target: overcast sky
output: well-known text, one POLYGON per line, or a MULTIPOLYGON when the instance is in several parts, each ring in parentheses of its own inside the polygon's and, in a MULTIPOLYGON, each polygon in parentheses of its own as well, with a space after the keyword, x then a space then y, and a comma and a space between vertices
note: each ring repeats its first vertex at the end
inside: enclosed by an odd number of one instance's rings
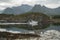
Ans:
POLYGON ((28 4, 32 6, 36 4, 44 5, 49 8, 56 8, 60 6, 60 0, 0 0, 0 9, 2 10, 8 7, 18 6, 22 4, 28 4))

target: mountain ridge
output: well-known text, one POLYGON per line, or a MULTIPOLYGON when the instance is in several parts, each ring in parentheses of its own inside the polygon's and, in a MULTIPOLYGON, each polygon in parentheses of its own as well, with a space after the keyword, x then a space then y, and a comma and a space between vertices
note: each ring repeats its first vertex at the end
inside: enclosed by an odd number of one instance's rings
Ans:
POLYGON ((53 9, 48 8, 44 6, 38 5, 36 5, 33 7, 29 5, 23 4, 20 6, 10 8, 6 8, 3 12, 3 13, 8 14, 22 14, 28 12, 38 12, 43 13, 50 16, 53 15, 60 15, 60 7, 53 9))
POLYGON ((9 8, 9 7, 4 10, 3 13, 6 14, 19 14, 27 12, 31 10, 32 8, 32 6, 21 4, 23 5, 15 7, 9 8))
POLYGON ((51 15, 60 15, 60 7, 53 9, 48 8, 44 6, 39 5, 35 5, 32 9, 31 12, 40 12, 50 16, 51 15))

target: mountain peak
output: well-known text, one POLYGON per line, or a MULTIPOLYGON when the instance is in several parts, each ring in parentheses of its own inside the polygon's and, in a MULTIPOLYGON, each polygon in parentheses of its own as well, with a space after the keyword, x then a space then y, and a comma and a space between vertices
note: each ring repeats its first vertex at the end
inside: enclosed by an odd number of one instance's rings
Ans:
POLYGON ((10 8, 6 8, 3 12, 3 13, 8 14, 19 14, 27 12, 31 10, 32 8, 32 6, 24 4, 23 4, 20 6, 10 8))
POLYGON ((55 9, 51 9, 44 6, 39 5, 35 5, 32 9, 31 11, 34 12, 39 12, 43 13, 47 15, 60 15, 60 7, 59 7, 55 9))

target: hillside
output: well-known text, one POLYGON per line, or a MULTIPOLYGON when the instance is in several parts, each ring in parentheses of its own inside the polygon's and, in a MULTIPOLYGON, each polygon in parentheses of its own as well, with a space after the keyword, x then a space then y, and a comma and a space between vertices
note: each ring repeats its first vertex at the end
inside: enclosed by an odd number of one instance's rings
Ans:
POLYGON ((24 4, 26 5, 23 4, 20 6, 9 8, 9 7, 5 9, 2 13, 7 14, 16 14, 14 15, 19 14, 20 14, 30 11, 32 8, 32 6, 28 5, 24 4))
POLYGON ((53 9, 48 8, 44 6, 39 5, 35 5, 32 9, 31 12, 40 12, 50 16, 53 15, 60 15, 60 7, 53 9))
MULTIPOLYGON (((4 18, 3 19, 1 18, 0 20, 6 20, 3 22, 13 22, 18 23, 16 22, 21 23, 21 22, 25 23, 32 20, 37 21, 38 21, 38 25, 33 27, 36 29, 42 29, 46 27, 47 27, 48 24, 46 23, 50 23, 47 21, 49 20, 49 16, 46 15, 42 13, 34 12, 36 13, 32 12, 28 12, 28 13, 17 15, 11 15, 8 17, 9 16, 5 14, 4 16, 0 16, 4 18), (5 17, 5 15, 6 15, 6 16, 5 17)), ((8 26, 4 25, 7 27, 13 27, 11 26, 15 27, 27 29, 32 30, 32 26, 30 25, 6 25, 8 26)), ((1 27, 5 27, 3 26, 1 25, 1 27)))
POLYGON ((16 14, 14 15, 19 14, 20 14, 28 12, 38 12, 43 13, 50 16, 53 15, 60 15, 60 7, 53 9, 48 8, 44 6, 38 5, 37 4, 33 7, 29 5, 24 4, 26 5, 23 4, 20 6, 9 8, 9 7, 5 9, 2 13, 3 14, 16 14))

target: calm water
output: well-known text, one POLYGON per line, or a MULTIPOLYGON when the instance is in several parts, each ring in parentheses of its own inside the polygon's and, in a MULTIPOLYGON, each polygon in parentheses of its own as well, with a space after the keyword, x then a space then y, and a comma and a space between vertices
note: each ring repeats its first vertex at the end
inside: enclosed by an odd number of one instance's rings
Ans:
MULTIPOLYGON (((60 25, 53 25, 53 24, 50 24, 47 28, 44 29, 42 29, 39 32, 41 36, 42 34, 44 34, 44 32, 48 31, 48 30, 54 30, 59 32, 57 32, 60 35, 60 25)), ((29 31, 30 33, 34 33, 34 31, 31 31, 31 30, 20 29, 21 28, 11 27, 11 28, 0 28, 0 31, 1 31, 1 29, 7 29, 9 31, 14 33, 14 32, 16 33, 16 32, 19 33, 19 32, 22 32, 23 33, 26 32, 27 34, 29 31), (17 31, 15 32, 15 31, 17 31)), ((30 38, 24 38, 24 39, 20 39, 20 40, 46 40, 43 37, 36 37, 36 38, 33 37, 32 38, 30 37, 30 38)), ((54 38, 50 40, 60 40, 60 38, 58 38, 56 35, 57 38, 54 38)), ((6 38, 0 38, 0 40, 6 40, 6 38)), ((19 40, 19 39, 15 39, 15 40, 19 40)), ((48 40, 46 37, 45 37, 48 40)), ((51 38, 49 37, 49 38, 51 38)), ((54 32, 54 31, 53 32, 54 32)), ((56 34, 57 35, 57 34, 56 34)), ((51 36, 51 35, 50 35, 51 36)))

